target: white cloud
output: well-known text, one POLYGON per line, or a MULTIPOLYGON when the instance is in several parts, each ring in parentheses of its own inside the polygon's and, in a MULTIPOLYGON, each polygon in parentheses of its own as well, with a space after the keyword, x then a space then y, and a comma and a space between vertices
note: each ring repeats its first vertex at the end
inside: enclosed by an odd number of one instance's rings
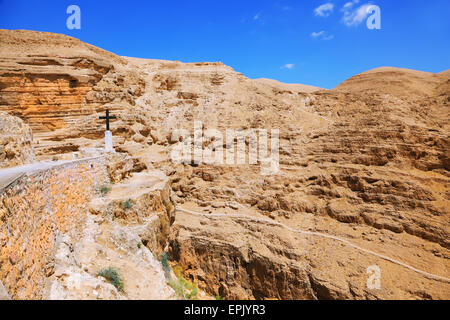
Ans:
POLYGON ((311 33, 311 36, 314 38, 316 38, 321 36, 326 33, 324 32, 326 31, 322 31, 318 32, 315 32, 311 33))
POLYGON ((342 20, 345 25, 350 26, 356 26, 360 24, 367 18, 368 14, 369 14, 368 9, 368 8, 372 5, 368 3, 360 6, 354 9, 354 5, 358 4, 360 0, 354 0, 346 3, 341 10, 343 12, 343 16, 342 20))
POLYGON ((344 4, 343 9, 351 9, 354 5, 359 3, 361 1, 359 0, 353 0, 344 4))
POLYGON ((332 40, 334 37, 334 35, 329 34, 325 31, 320 31, 318 32, 313 32, 311 33, 311 37, 315 39, 328 40, 332 40))
POLYGON ((253 18, 253 20, 258 20, 260 17, 260 13, 257 13, 253 18))
POLYGON ((282 66, 281 69, 288 69, 290 70, 294 68, 295 64, 286 64, 282 66))
POLYGON ((327 17, 333 12, 334 8, 334 4, 330 3, 326 3, 318 7, 314 10, 314 12, 316 16, 327 17))

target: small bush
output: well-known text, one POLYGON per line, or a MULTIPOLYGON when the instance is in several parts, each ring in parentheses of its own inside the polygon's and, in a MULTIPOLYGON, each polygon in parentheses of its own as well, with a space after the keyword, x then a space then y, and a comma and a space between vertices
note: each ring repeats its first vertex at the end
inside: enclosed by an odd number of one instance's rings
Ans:
POLYGON ((141 249, 142 244, 140 241, 137 245, 137 248, 140 249, 141 249))
POLYGON ((167 281, 168 285, 174 290, 178 297, 183 298, 181 299, 197 300, 198 290, 197 284, 191 282, 185 279, 182 274, 182 269, 179 265, 174 267, 173 271, 176 277, 177 278, 172 278, 171 273, 171 268, 169 262, 170 262, 168 253, 164 252, 161 256, 161 262, 167 281))
POLYGON ((108 186, 103 186, 100 188, 100 192, 104 195, 108 194, 111 190, 112 189, 108 186))
POLYGON ((194 284, 193 287, 187 297, 188 299, 192 300, 196 300, 198 299, 197 294, 198 296, 198 288, 196 284, 194 284))
POLYGON ((176 280, 172 279, 171 278, 168 282, 168 284, 175 292, 177 296, 181 298, 186 299, 186 298, 183 286, 176 280))
POLYGON ((181 285, 188 290, 193 290, 193 289, 195 286, 193 284, 182 277, 180 277, 182 276, 178 277, 178 279, 181 285))
POLYGON ((109 267, 109 268, 101 270, 97 275, 103 277, 109 282, 113 285, 122 293, 124 289, 124 285, 122 280, 117 270, 111 267, 109 267))
POLYGON ((168 285, 174 290, 178 297, 183 298, 181 299, 196 300, 198 299, 198 288, 196 284, 193 284, 181 277, 177 278, 168 280, 168 285))
POLYGON ((182 267, 179 265, 178 265, 174 267, 173 270, 174 273, 177 278, 182 277, 183 273, 182 275, 182 267))
POLYGON ((222 296, 218 295, 214 297, 216 298, 214 299, 219 300, 224 300, 222 296))
POLYGON ((128 201, 121 202, 121 205, 122 209, 123 209, 127 210, 132 208, 133 207, 133 203, 131 199, 126 200, 128 201))
POLYGON ((161 256, 161 263, 166 276, 166 277, 170 277, 170 273, 169 256, 167 252, 163 252, 161 256))

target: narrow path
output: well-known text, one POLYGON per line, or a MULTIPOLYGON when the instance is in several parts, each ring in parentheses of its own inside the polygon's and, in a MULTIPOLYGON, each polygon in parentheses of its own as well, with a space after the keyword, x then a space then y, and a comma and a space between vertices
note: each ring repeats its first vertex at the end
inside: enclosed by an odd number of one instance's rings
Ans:
POLYGON ((322 233, 316 232, 307 231, 299 229, 294 229, 288 226, 281 223, 266 219, 253 217, 247 215, 239 214, 207 214, 196 212, 178 207, 175 209, 188 214, 210 218, 219 217, 238 218, 247 220, 252 222, 268 224, 281 227, 290 231, 293 232, 309 236, 313 236, 318 237, 329 239, 343 243, 358 250, 363 252, 380 258, 398 265, 425 276, 434 280, 450 283, 450 279, 445 277, 430 273, 416 268, 400 261, 364 248, 352 243, 345 239, 338 237, 322 233))
POLYGON ((51 169, 52 168, 72 163, 80 162, 88 160, 97 159, 103 156, 95 157, 76 159, 72 160, 52 161, 37 162, 35 163, 18 166, 8 168, 0 169, 0 191, 25 174, 30 174, 38 171, 51 169))

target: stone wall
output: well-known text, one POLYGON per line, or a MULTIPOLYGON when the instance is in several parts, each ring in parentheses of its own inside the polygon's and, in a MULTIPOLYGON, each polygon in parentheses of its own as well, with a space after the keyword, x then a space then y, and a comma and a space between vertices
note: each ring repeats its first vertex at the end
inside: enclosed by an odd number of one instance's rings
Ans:
POLYGON ((46 278, 53 273, 53 256, 59 240, 63 234, 72 235, 82 228, 88 203, 101 186, 109 182, 104 158, 100 157, 72 162, 46 170, 22 176, 5 190, 0 190, 0 280, 4 285, 12 299, 38 299, 43 297, 47 288, 46 278))

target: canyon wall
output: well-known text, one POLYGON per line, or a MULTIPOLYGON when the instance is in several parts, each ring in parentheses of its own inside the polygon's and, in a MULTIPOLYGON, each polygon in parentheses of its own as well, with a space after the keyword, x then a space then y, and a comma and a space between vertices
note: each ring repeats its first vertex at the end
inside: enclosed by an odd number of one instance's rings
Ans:
POLYGON ((245 128, 256 119, 263 128, 280 128, 280 173, 262 177, 259 165, 228 166, 224 165, 177 166, 169 171, 176 202, 204 214, 224 213, 219 228, 206 218, 178 213, 173 234, 173 258, 180 263, 188 276, 197 281, 212 294, 222 294, 227 298, 306 298, 306 293, 319 299, 380 299, 405 298, 409 299, 438 298, 448 296, 450 289, 448 282, 430 281, 404 273, 373 257, 362 255, 355 256, 343 247, 338 249, 326 239, 308 239, 308 244, 314 243, 319 249, 305 251, 303 241, 293 239, 290 231, 273 231, 262 224, 251 225, 236 234, 237 220, 226 228, 227 214, 259 214, 295 229, 323 232, 350 240, 373 251, 396 258, 409 265, 443 277, 448 276, 449 216, 449 107, 448 75, 426 73, 394 68, 380 68, 354 77, 332 90, 296 94, 290 91, 274 95, 284 97, 276 109, 264 99, 262 88, 255 87, 253 103, 254 109, 244 123, 241 108, 230 107, 217 118, 221 124, 211 126, 210 111, 196 113, 193 118, 203 120, 206 128, 217 127, 223 131, 222 123, 232 128, 237 125, 245 128), (382 290, 368 290, 364 282, 365 270, 376 262, 384 273, 393 271, 397 276, 395 280, 383 282, 382 290), (275 275, 268 272, 272 268, 287 270, 294 267, 306 290, 299 291, 288 284, 292 282, 280 272, 275 275), (227 270, 220 269, 216 277, 212 270, 226 260, 227 270), (265 262, 254 271, 257 256, 265 262), (233 258, 217 254, 226 250, 233 258), (240 280, 236 281, 227 274, 235 274, 240 280), (241 252, 252 252, 249 258, 241 252))

